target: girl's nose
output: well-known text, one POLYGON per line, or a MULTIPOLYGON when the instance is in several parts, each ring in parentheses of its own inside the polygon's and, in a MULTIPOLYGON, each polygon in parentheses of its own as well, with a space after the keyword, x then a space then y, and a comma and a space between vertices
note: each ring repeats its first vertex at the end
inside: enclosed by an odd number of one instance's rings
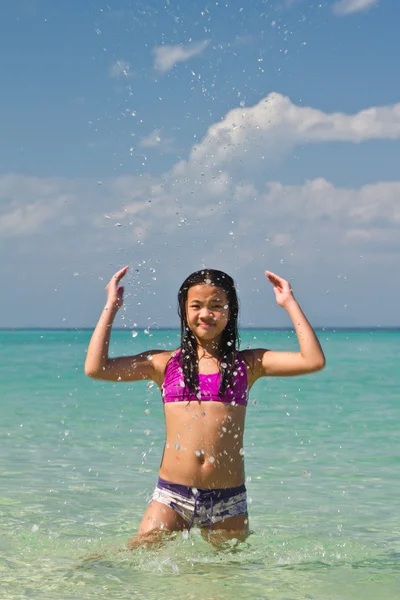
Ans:
POLYGON ((203 318, 212 318, 213 316, 213 312, 211 311, 206 307, 202 307, 201 311, 200 312, 200 317, 203 318))

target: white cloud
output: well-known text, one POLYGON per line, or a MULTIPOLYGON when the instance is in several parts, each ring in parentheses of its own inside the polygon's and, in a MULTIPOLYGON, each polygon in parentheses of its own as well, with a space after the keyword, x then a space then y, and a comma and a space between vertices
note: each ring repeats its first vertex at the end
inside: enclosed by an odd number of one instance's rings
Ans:
MULTIPOLYGON (((264 214, 281 235, 299 235, 299 228, 306 233, 316 219, 327 232, 338 229, 360 231, 385 223, 385 227, 399 226, 400 220, 399 203, 400 183, 376 183, 356 190, 335 187, 324 179, 315 179, 297 186, 287 186, 282 183, 266 181, 262 168, 253 158, 261 152, 269 156, 286 151, 298 144, 338 141, 359 142, 372 139, 400 139, 400 105, 373 107, 352 115, 341 113, 328 114, 310 107, 297 106, 281 94, 271 94, 255 106, 230 111, 223 120, 211 126, 203 139, 191 152, 187 160, 178 161, 170 171, 154 178, 150 173, 137 177, 124 176, 100 187, 91 182, 70 182, 53 179, 43 180, 10 175, 0 177, 0 197, 3 209, 0 215, 0 232, 9 236, 20 236, 39 231, 62 216, 64 203, 76 197, 85 203, 85 216, 88 222, 108 229, 118 223, 127 229, 142 231, 142 237, 159 236, 162 231, 173 233, 188 223, 204 223, 212 231, 227 230, 226 215, 256 231, 264 221, 264 214), (96 202, 90 203, 90 196, 96 197, 96 202), (240 160, 242 170, 236 168, 240 160), (256 168, 258 177, 253 177, 256 168)), ((161 131, 156 130, 141 144, 149 147, 162 143, 161 131)), ((352 233, 353 237, 360 239, 360 233, 352 233)))
MULTIPOLYGON (((173 241, 171 252, 176 252, 176 244, 186 245, 189 258, 193 243, 199 243, 203 254, 211 260, 216 247, 232 252, 234 245, 248 250, 238 261, 243 266, 252 262, 267 240, 272 246, 288 248, 291 244, 302 261, 306 255, 311 262, 326 260, 332 253, 336 256, 347 253, 350 246, 356 246, 366 253, 374 249, 374 245, 395 244, 400 255, 400 240, 398 233, 400 226, 400 182, 380 182, 357 188, 336 187, 329 181, 319 178, 296 185, 285 185, 279 182, 267 182, 257 188, 253 183, 233 184, 231 174, 222 173, 216 190, 207 182, 201 182, 189 176, 189 169, 184 180, 176 180, 172 177, 149 180, 145 183, 136 177, 117 179, 113 185, 114 192, 125 208, 116 211, 108 225, 109 235, 121 235, 114 228, 115 221, 131 229, 133 238, 140 232, 141 242, 149 243, 173 241), (206 247, 202 247, 201 241, 206 234, 213 241, 206 247), (323 248, 322 253, 316 257, 314 244, 316 240, 323 248), (136 196, 132 202, 132 189, 136 196)), ((169 254, 165 248, 161 252, 169 254)))
MULTIPOLYGON (((400 109, 398 105, 371 108, 352 115, 340 113, 328 114, 310 107, 297 106, 284 96, 272 94, 254 107, 230 111, 221 122, 211 126, 204 138, 191 152, 187 160, 180 160, 168 171, 160 175, 122 176, 101 184, 92 180, 41 179, 19 175, 0 175, 0 240, 10 251, 13 266, 23 259, 29 261, 29 277, 34 278, 43 259, 57 273, 61 265, 70 272, 111 268, 115 264, 137 264, 142 261, 162 263, 156 280, 168 284, 181 273, 185 274, 205 264, 224 269, 246 282, 261 265, 288 274, 298 272, 320 283, 334 273, 353 270, 357 277, 361 267, 365 265, 364 286, 368 285, 368 266, 373 265, 383 272, 400 261, 400 181, 379 182, 359 187, 338 187, 322 177, 292 185, 267 180, 262 167, 253 159, 261 150, 268 156, 287 150, 298 144, 337 141, 359 142, 370 139, 400 139, 400 109)), ((133 294, 147 294, 153 284, 152 275, 147 285, 133 294)), ((144 301, 141 315, 147 319, 149 309, 144 301)), ((0 266, 0 276, 9 266, 0 266)), ((154 304, 154 311, 160 311, 159 304, 154 304)))
MULTIPOLYGON (((297 287, 304 281, 314 282, 306 304, 326 315, 328 299, 319 297, 315 304, 313 297, 321 294, 321 285, 339 286, 338 273, 354 274, 353 288, 346 288, 342 307, 351 295, 363 289, 367 294, 372 266, 381 274, 397 267, 400 257, 400 181, 374 183, 359 188, 337 187, 321 177, 296 185, 286 185, 280 182, 266 182, 256 185, 252 180, 235 184, 233 171, 222 171, 217 179, 199 174, 190 164, 181 162, 181 176, 176 177, 176 169, 159 177, 122 176, 99 186, 96 181, 55 181, 18 176, 0 176, 0 203, 3 209, 0 218, 0 237, 7 260, 0 264, 0 276, 4 279, 10 271, 22 273, 19 297, 23 297, 26 286, 40 286, 52 293, 62 285, 63 293, 57 301, 59 317, 69 314, 75 325, 84 313, 87 319, 94 319, 93 307, 98 305, 105 282, 98 287, 97 277, 109 277, 118 266, 129 263, 132 268, 126 284, 128 305, 133 319, 142 324, 153 314, 161 325, 173 322, 159 298, 167 290, 171 298, 171 286, 178 285, 187 273, 206 265, 226 270, 247 287, 240 296, 250 297, 250 288, 260 286, 264 267, 295 278, 297 287), (89 275, 90 286, 84 280, 72 282, 74 271, 89 275), (331 284, 321 283, 333 278, 331 284)), ((32 324, 60 324, 58 320, 49 321, 49 312, 36 306, 29 313, 32 324)), ((352 318, 372 323, 375 312, 369 314, 355 306, 352 318)), ((394 304, 386 316, 393 323, 398 311, 394 304)), ((10 306, 7 313, 12 322, 21 322, 10 306)), ((335 299, 329 299, 333 314, 338 314, 335 299)), ((251 312, 248 319, 266 322, 251 312)), ((397 297, 394 284, 390 297, 397 297)))
POLYGON ((165 45, 154 48, 153 53, 155 57, 154 68, 162 73, 164 73, 172 69, 178 62, 185 62, 191 58, 202 53, 208 45, 209 41, 205 40, 197 43, 191 43, 185 46, 181 45, 165 45))
POLYGON ((126 61, 122 60, 118 60, 113 64, 111 65, 109 69, 109 73, 111 77, 121 77, 119 76, 129 77, 132 75, 131 71, 131 67, 129 63, 126 61))
POLYGON ((336 113, 326 113, 311 107, 304 107, 293 104, 289 98, 277 93, 271 93, 257 104, 247 108, 239 108, 229 111, 223 120, 212 125, 201 142, 191 150, 190 160, 193 164, 221 167, 236 161, 251 166, 255 158, 276 157, 290 151, 294 147, 301 144, 343 141, 356 143, 376 139, 400 139, 400 103, 387 106, 371 107, 354 114, 336 113))
MULTIPOLYGON (((278 182, 268 182, 254 159, 254 153, 275 154, 289 149, 298 144, 338 141, 359 142, 372 139, 400 139, 400 105, 373 107, 352 115, 341 113, 328 114, 310 107, 297 106, 281 94, 271 94, 255 106, 230 111, 222 121, 211 126, 204 138, 191 152, 187 160, 178 161, 170 171, 156 177, 148 173, 139 177, 123 176, 101 186, 89 181, 70 182, 59 179, 43 179, 12 175, 0 176, 0 230, 4 235, 17 236, 39 231, 63 216, 63 206, 76 198, 77 214, 86 215, 87 221, 107 228, 120 222, 121 226, 142 228, 148 238, 164 230, 172 232, 182 227, 182 223, 209 222, 210 230, 227 229, 226 214, 230 214, 235 222, 249 223, 254 231, 264 221, 263 215, 268 214, 268 223, 274 223, 280 233, 293 233, 301 222, 301 229, 307 231, 307 223, 317 219, 327 230, 336 223, 345 229, 362 230, 384 223, 386 228, 400 224, 400 184, 396 182, 372 184, 356 190, 335 187, 324 179, 315 179, 297 186, 288 186, 278 182), (239 172, 237 168, 238 160, 244 168, 239 172), (257 177, 253 177, 254 168, 258 169, 257 177)), ((162 142, 161 132, 156 130, 141 142, 148 147, 162 142)), ((74 211, 68 206, 69 216, 74 211)))
POLYGON ((378 0, 338 0, 333 6, 333 12, 339 16, 343 16, 354 13, 364 11, 378 4, 378 0))
POLYGON ((0 176, 0 235, 2 239, 16 237, 21 237, 37 233, 51 221, 60 216, 65 208, 70 209, 75 197, 69 181, 53 178, 43 179, 36 177, 32 177, 9 174, 0 176))
MULTIPOLYGON (((287 248, 292 245, 303 258, 306 254, 310 260, 321 260, 321 255, 313 258, 314 241, 318 239, 326 254, 344 252, 351 245, 364 246, 364 253, 374 245, 394 244, 400 254, 400 181, 380 182, 357 188, 336 187, 329 181, 319 178, 296 185, 286 185, 280 182, 265 182, 257 187, 252 181, 235 185, 230 172, 222 172, 214 187, 210 181, 197 179, 187 166, 186 177, 177 180, 171 173, 158 178, 125 176, 98 187, 94 181, 57 181, 13 175, 0 177, 0 198, 3 209, 0 219, 1 238, 25 238, 33 234, 44 234, 58 240, 62 227, 68 215, 67 231, 74 231, 73 246, 84 232, 86 248, 92 250, 95 241, 107 240, 107 244, 119 244, 122 234, 130 239, 129 244, 141 242, 157 245, 163 254, 169 252, 162 246, 170 240, 188 245, 188 258, 193 244, 199 242, 206 231, 210 239, 209 245, 202 249, 204 255, 211 257, 216 247, 231 251, 234 244, 248 249, 249 261, 264 246, 266 238, 272 246, 287 248), (87 202, 89 189, 97 202, 87 202)), ((177 251, 172 243, 170 253, 177 251)))
POLYGON ((173 139, 165 136, 162 129, 157 129, 153 131, 148 135, 142 138, 140 142, 140 146, 146 148, 156 148, 162 152, 169 153, 175 151, 173 139))

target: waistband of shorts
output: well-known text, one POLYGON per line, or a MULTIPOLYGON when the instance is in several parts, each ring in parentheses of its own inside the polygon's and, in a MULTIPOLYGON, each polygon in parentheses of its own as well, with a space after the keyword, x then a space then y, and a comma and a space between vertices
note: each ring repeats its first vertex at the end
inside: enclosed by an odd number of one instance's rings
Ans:
POLYGON ((211 497, 215 500, 223 500, 246 492, 246 487, 244 483, 239 486, 228 488, 197 488, 194 486, 187 486, 180 484, 170 482, 159 477, 158 479, 157 486, 160 489, 168 490, 178 494, 186 498, 193 498, 196 494, 199 499, 203 497, 206 499, 211 497))

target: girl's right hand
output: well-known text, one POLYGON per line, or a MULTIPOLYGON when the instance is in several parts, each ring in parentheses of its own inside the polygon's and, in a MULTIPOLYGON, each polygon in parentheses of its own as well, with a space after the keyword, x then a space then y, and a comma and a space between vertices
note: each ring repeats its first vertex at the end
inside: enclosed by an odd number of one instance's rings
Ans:
POLYGON ((120 280, 124 277, 129 267, 125 265, 122 269, 115 273, 106 287, 107 295, 107 307, 118 310, 123 304, 124 287, 119 285, 120 280))

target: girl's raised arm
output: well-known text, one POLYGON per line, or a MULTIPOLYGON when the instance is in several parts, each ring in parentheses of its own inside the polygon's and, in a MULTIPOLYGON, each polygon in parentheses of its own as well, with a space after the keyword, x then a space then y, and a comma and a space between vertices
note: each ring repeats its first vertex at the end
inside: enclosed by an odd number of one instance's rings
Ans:
POLYGON ((252 375, 254 381, 263 376, 293 376, 309 373, 323 369, 325 365, 325 357, 314 331, 293 295, 290 285, 287 281, 270 271, 266 271, 266 276, 274 288, 277 303, 287 311, 293 323, 300 347, 298 352, 284 352, 259 349, 248 351, 252 354, 253 364, 252 375))
POLYGON ((91 338, 85 363, 85 373, 91 378, 114 381, 130 381, 146 379, 158 380, 158 374, 153 362, 153 356, 154 352, 150 351, 133 356, 110 359, 108 355, 111 331, 116 314, 123 304, 123 286, 119 286, 120 281, 126 274, 128 267, 124 267, 113 276, 106 288, 107 292, 107 301, 91 338))

